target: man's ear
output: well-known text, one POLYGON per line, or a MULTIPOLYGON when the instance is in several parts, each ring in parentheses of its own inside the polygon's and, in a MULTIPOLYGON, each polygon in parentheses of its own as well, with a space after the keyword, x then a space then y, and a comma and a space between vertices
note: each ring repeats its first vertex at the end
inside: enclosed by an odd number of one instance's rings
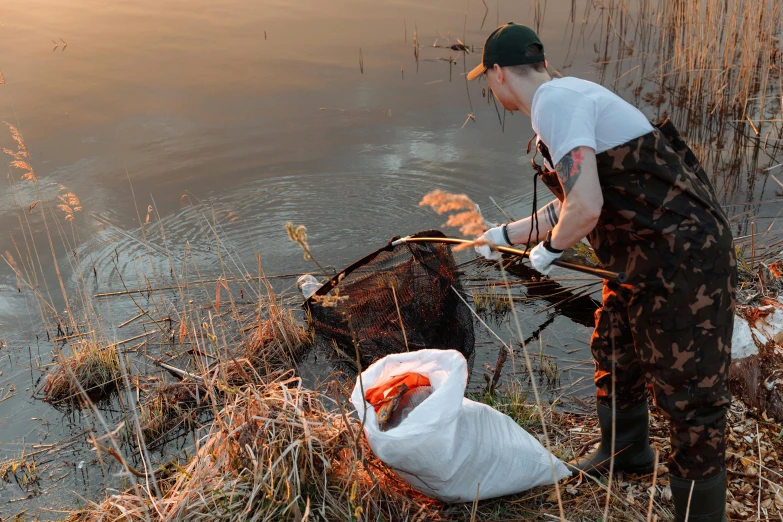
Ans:
POLYGON ((493 64, 493 68, 496 73, 496 77, 497 81, 499 84, 503 84, 505 81, 505 75, 503 69, 497 64, 493 64))
POLYGON ((545 59, 544 61, 545 69, 548 70, 548 61, 545 59))

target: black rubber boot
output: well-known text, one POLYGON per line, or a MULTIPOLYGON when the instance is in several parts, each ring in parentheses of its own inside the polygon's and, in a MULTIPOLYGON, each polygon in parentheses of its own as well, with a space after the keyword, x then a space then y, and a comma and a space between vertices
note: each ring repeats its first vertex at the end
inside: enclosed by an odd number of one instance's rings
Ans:
MULTIPOLYGON (((615 417, 615 445, 614 472, 620 472, 642 474, 652 473, 654 465, 655 454, 649 443, 649 418, 648 405, 644 403, 630 410, 624 411, 617 411, 615 417)), ((568 464, 569 468, 575 473, 583 472, 595 476, 608 476, 610 466, 612 442, 612 408, 598 404, 597 411, 601 435, 601 442, 599 448, 589 455, 568 464)))
POLYGON ((708 479, 691 481, 670 475, 670 483, 675 509, 675 522, 684 522, 686 518, 690 522, 719 522, 726 521, 726 503, 727 475, 725 470, 721 473, 708 479))

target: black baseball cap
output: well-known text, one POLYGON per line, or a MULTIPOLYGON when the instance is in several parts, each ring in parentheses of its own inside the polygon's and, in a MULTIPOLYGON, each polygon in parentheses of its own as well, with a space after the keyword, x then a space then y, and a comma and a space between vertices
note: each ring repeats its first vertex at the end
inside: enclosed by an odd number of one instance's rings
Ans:
POLYGON ((484 45, 482 55, 482 63, 468 73, 467 80, 472 80, 478 77, 495 64, 503 67, 541 62, 545 59, 543 45, 534 30, 526 26, 509 22, 494 30, 487 38, 484 45), (525 56, 526 50, 530 44, 538 44, 541 48, 541 53, 533 56, 525 56))

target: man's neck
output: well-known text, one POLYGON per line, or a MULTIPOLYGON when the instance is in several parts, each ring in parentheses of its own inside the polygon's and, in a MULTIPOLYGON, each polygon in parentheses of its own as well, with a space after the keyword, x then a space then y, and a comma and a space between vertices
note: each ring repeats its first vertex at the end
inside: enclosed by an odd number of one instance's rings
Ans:
POLYGON ((522 113, 528 116, 531 116, 531 108, 535 94, 539 87, 552 79, 548 73, 541 73, 525 79, 515 79, 512 86, 517 98, 517 105, 522 113))

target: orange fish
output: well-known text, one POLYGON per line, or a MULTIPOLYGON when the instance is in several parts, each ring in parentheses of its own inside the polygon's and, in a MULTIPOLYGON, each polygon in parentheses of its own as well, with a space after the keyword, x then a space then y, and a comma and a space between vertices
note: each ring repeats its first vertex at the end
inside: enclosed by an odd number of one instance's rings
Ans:
POLYGON ((372 405, 378 416, 378 421, 381 426, 385 425, 392 417, 403 396, 409 391, 421 387, 427 387, 431 386, 430 381, 426 375, 413 372, 409 372, 400 375, 394 376, 386 381, 367 390, 364 398, 372 405))
POLYGON ((392 391, 388 397, 380 404, 376 412, 378 417, 379 425, 383 426, 389 421, 396 410, 402 398, 409 390, 407 386, 403 383, 391 389, 392 391))

